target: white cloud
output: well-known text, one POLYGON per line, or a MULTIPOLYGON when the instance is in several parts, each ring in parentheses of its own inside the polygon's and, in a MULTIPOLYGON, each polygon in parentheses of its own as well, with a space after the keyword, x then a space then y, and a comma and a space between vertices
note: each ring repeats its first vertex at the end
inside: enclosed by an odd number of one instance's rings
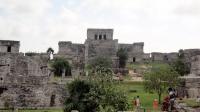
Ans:
POLYGON ((78 43, 83 43, 86 38, 86 29, 89 27, 110 28, 114 28, 114 38, 119 39, 119 42, 127 43, 141 41, 145 42, 145 52, 158 51, 166 52, 175 51, 181 48, 200 48, 198 43, 200 34, 199 30, 200 28, 200 4, 199 0, 150 0, 90 0, 59 0, 59 4, 57 0, 0 0, 0 39, 12 39, 21 41, 21 51, 45 51, 50 46, 57 50, 58 46, 57 43, 62 40, 71 41, 78 43))

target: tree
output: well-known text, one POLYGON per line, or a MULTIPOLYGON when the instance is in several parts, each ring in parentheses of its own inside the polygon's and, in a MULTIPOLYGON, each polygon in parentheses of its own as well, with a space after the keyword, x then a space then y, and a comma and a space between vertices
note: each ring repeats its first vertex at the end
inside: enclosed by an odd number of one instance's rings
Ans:
POLYGON ((62 58, 56 58, 51 61, 51 65, 52 67, 55 71, 54 70, 55 75, 60 76, 62 76, 62 74, 64 71, 65 69, 65 75, 71 75, 71 68, 68 61, 66 59, 62 58))
POLYGON ((112 60, 110 58, 106 57, 97 57, 95 58, 90 61, 89 60, 89 65, 87 66, 91 69, 95 69, 98 65, 98 67, 108 68, 111 68, 112 66, 112 60))
POLYGON ((65 103, 64 112, 69 112, 72 110, 77 110, 81 112, 102 112, 102 110, 107 111, 122 111, 127 110, 128 106, 127 96, 123 92, 119 91, 110 83, 107 85, 106 85, 99 81, 99 82, 91 80, 84 80, 76 79, 76 80, 69 84, 68 86, 69 96, 65 101, 65 103))
POLYGON ((127 59, 128 59, 128 55, 126 49, 120 48, 117 53, 117 55, 119 58, 119 67, 121 68, 125 68, 127 59))
POLYGON ((110 58, 104 57, 97 57, 93 59, 92 59, 89 63, 87 67, 87 68, 90 73, 88 74, 92 75, 90 74, 94 75, 98 75, 102 76, 107 75, 111 75, 113 73, 111 67, 112 69, 112 60, 110 58))
POLYGON ((177 86, 179 81, 178 77, 179 77, 178 73, 171 68, 168 64, 159 64, 154 66, 153 66, 149 72, 145 73, 144 78, 144 87, 146 91, 151 92, 156 92, 158 94, 159 104, 161 103, 161 95, 168 90, 166 89, 170 87, 175 87, 177 86))
POLYGON ((179 75, 183 76, 190 73, 190 69, 189 64, 188 65, 185 61, 185 58, 183 50, 179 50, 178 57, 176 61, 172 63, 172 67, 173 67, 175 71, 177 71, 179 75))
POLYGON ((81 80, 77 80, 77 79, 75 80, 67 86, 67 89, 69 93, 69 97, 65 100, 64 106, 65 104, 64 112, 71 112, 71 110, 79 110, 81 112, 87 112, 87 108, 88 110, 88 112, 93 112, 91 111, 97 107, 95 103, 91 104, 90 107, 86 105, 86 101, 87 103, 91 103, 85 100, 88 100, 84 98, 86 98, 86 94, 88 94, 92 85, 91 84, 91 83, 81 80), (88 109, 89 108, 91 109, 88 109))
POLYGON ((69 95, 69 96, 65 101, 65 105, 64 112, 69 112, 74 109, 75 110, 77 110, 81 112, 92 112, 113 111, 117 111, 121 110, 122 111, 127 109, 128 107, 127 95, 117 89, 112 79, 113 73, 111 69, 111 63, 112 61, 108 58, 102 57, 98 57, 92 60, 91 60, 88 66, 88 68, 92 71, 89 75, 88 79, 84 80, 77 79, 68 85, 69 95))
POLYGON ((49 47, 47 50, 47 52, 49 60, 50 60, 51 57, 50 56, 54 54, 54 52, 53 48, 49 47))

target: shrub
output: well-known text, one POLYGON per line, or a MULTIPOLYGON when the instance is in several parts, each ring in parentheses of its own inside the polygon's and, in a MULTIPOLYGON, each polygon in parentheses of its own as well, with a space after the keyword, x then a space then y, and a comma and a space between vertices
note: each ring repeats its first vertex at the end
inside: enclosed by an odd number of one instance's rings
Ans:
POLYGON ((106 112, 110 111, 112 112, 113 110, 120 111, 126 110, 128 108, 127 97, 125 94, 119 91, 111 85, 109 81, 107 84, 96 81, 88 80, 76 80, 69 84, 68 86, 69 96, 65 101, 65 105, 64 112, 69 112, 72 110, 77 110, 81 112, 93 112, 100 111, 106 112))
POLYGON ((71 75, 71 68, 68 61, 66 59, 62 58, 56 58, 52 60, 51 63, 52 68, 55 70, 54 72, 56 76, 62 76, 63 70, 65 70, 65 75, 71 75))

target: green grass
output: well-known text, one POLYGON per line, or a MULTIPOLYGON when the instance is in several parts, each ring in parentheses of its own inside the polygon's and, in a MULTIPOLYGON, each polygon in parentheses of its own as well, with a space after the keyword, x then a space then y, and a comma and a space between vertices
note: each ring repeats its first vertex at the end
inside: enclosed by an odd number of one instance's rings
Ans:
POLYGON ((139 96, 140 98, 142 108, 143 107, 148 110, 153 110, 153 101, 154 99, 158 99, 158 95, 154 93, 149 93, 144 91, 142 82, 119 82, 121 83, 117 84, 117 88, 118 88, 122 91, 123 91, 128 94, 128 100, 130 107, 131 111, 134 107, 133 106, 132 100, 133 102, 134 97, 139 96))

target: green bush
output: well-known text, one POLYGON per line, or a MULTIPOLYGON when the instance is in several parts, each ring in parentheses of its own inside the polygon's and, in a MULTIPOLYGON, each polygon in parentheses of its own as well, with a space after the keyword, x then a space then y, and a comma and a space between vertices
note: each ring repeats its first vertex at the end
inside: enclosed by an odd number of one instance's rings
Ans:
POLYGON ((128 108, 128 103, 126 94, 122 93, 112 86, 112 84, 103 84, 99 82, 86 80, 76 80, 74 81, 68 85, 69 96, 65 101, 65 105, 64 112, 69 112, 72 110, 77 110, 81 112, 94 112, 102 110, 105 110, 107 112, 106 110, 112 110, 120 111, 127 110, 128 108))
POLYGON ((54 72, 56 76, 62 76, 63 70, 65 70, 65 75, 71 75, 71 68, 68 61, 66 59, 62 58, 55 58, 50 62, 52 63, 50 63, 52 67, 55 71, 54 72))

